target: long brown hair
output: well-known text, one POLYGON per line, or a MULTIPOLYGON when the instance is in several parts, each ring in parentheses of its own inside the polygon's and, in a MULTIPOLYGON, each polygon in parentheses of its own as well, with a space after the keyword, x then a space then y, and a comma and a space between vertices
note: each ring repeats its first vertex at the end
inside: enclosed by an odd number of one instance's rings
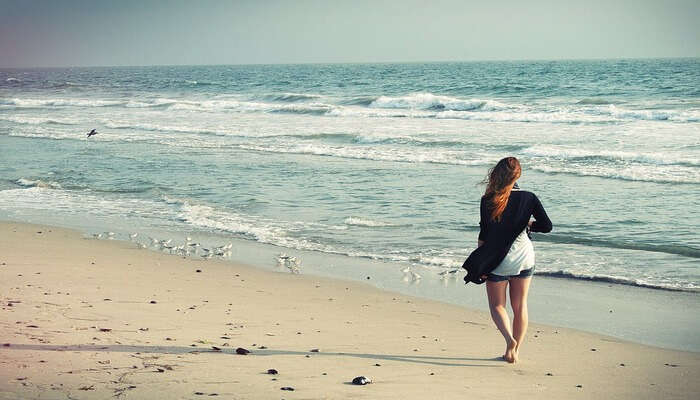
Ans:
POLYGON ((517 158, 513 157, 507 157, 500 160, 494 167, 490 169, 484 181, 487 185, 484 197, 488 202, 492 220, 496 221, 500 221, 502 214, 506 207, 514 183, 521 175, 521 166, 517 158))

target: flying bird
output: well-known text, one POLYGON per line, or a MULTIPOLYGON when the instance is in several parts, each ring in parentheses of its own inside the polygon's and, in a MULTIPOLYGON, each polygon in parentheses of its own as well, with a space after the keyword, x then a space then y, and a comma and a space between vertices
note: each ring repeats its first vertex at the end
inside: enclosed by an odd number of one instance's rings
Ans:
POLYGON ((92 129, 91 131, 87 133, 87 136, 88 138, 97 134, 99 133, 95 130, 97 129, 92 129))

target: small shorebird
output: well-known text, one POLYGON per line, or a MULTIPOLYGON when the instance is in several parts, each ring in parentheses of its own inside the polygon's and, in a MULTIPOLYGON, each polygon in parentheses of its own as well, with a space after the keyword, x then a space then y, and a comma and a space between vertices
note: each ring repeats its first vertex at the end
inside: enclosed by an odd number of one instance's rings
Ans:
POLYGON ((99 133, 95 130, 97 129, 92 129, 91 131, 87 133, 87 136, 88 138, 97 134, 99 133))

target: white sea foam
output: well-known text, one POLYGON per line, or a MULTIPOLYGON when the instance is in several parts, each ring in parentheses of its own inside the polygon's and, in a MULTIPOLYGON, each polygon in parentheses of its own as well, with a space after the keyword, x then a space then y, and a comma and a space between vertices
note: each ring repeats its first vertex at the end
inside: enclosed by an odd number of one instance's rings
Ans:
POLYGON ((480 110, 489 111, 510 108, 506 105, 492 100, 470 99, 460 99, 452 97, 435 95, 430 93, 416 93, 408 95, 395 97, 382 96, 373 101, 369 106, 375 108, 421 109, 467 111, 480 110))
POLYGON ((386 222, 373 220, 365 218, 359 217, 349 217, 344 220, 344 223, 347 225, 367 227, 391 227, 396 225, 386 222))
POLYGON ((407 152, 403 149, 394 147, 360 146, 355 147, 337 146, 330 146, 322 144, 312 143, 286 144, 272 144, 263 145, 251 144, 244 144, 236 146, 241 149, 265 152, 296 154, 306 154, 322 156, 329 156, 342 158, 415 163, 427 163, 461 165, 489 165, 498 160, 497 156, 485 157, 480 155, 475 158, 465 158, 471 155, 461 151, 447 150, 425 149, 407 152))
POLYGON ((663 152, 649 153, 622 151, 596 150, 580 148, 545 146, 532 146, 521 151, 528 156, 560 159, 564 160, 578 158, 599 158, 614 161, 627 161, 660 165, 681 165, 700 166, 700 159, 683 157, 663 152))
POLYGON ((64 99, 60 98, 52 99, 39 99, 17 98, 5 99, 0 100, 0 104, 3 105, 13 106, 19 108, 30 108, 53 107, 66 107, 70 106, 83 107, 102 107, 124 105, 128 102, 117 100, 83 99, 64 99))
POLYGON ((16 184, 26 187, 52 188, 56 189, 60 189, 62 187, 59 183, 51 181, 44 181, 39 179, 33 180, 24 178, 20 178, 15 181, 16 184))
POLYGON ((181 111, 274 113, 310 114, 319 116, 381 118, 423 118, 456 119, 502 122, 585 123, 611 123, 642 120, 679 122, 683 123, 700 121, 700 110, 695 109, 679 110, 641 110, 623 109, 611 104, 607 105, 589 104, 563 106, 542 104, 538 105, 508 104, 489 99, 462 99, 425 93, 416 93, 403 96, 380 96, 366 106, 358 105, 347 106, 310 100, 318 100, 322 96, 313 94, 284 93, 267 96, 272 102, 247 101, 232 97, 217 97, 206 99, 162 98, 130 99, 52 98, 16 98, 0 100, 0 108, 100 107, 153 108, 181 111))
POLYGON ((189 225, 208 230, 215 230, 234 233, 259 242, 296 249, 318 251, 341 254, 341 252, 329 246, 300 237, 294 237, 288 233, 299 229, 305 223, 275 221, 253 216, 248 216, 227 211, 218 210, 206 205, 199 205, 184 201, 178 214, 178 218, 189 225))
POLYGON ((229 132, 227 130, 210 128, 205 128, 197 126, 191 126, 183 124, 175 126, 176 125, 163 125, 152 123, 121 121, 115 121, 104 119, 101 121, 105 127, 113 129, 127 129, 139 131, 145 131, 168 132, 204 134, 225 135, 229 132))
POLYGON ((0 191, 0 202, 4 209, 28 209, 54 213, 59 212, 74 214, 81 213, 96 216, 124 216, 146 218, 162 218, 167 220, 171 213, 156 202, 131 198, 117 198, 111 199, 95 195, 88 192, 79 192, 54 188, 48 188, 33 184, 30 188, 12 189, 0 191))
POLYGON ((11 115, 7 116, 3 115, 0 115, 0 120, 2 120, 19 124, 30 125, 54 124, 61 125, 75 125, 79 124, 79 121, 74 119, 58 118, 51 118, 31 116, 21 115, 11 115))
POLYGON ((301 93, 285 92, 286 93, 272 94, 266 96, 266 100, 267 99, 278 101, 292 102, 303 101, 322 98, 323 96, 316 94, 301 93))
POLYGON ((673 183, 700 184, 700 170, 681 167, 667 168, 660 170, 656 167, 642 165, 630 167, 604 166, 595 165, 587 166, 572 166, 565 163, 555 164, 556 165, 540 164, 532 164, 528 167, 539 172, 559 174, 560 173, 581 176, 588 176, 633 181, 663 183, 673 183))
POLYGON ((598 108, 595 111, 605 115, 609 115, 617 119, 622 119, 662 121, 689 122, 700 122, 700 110, 687 110, 683 111, 673 110, 632 110, 619 108, 611 104, 606 107, 598 108))

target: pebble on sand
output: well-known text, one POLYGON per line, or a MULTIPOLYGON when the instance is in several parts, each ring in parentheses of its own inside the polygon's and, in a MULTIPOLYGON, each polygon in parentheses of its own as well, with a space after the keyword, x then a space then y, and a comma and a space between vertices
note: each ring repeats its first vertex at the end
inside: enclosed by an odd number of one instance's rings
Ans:
POLYGON ((267 372, 267 374, 273 375, 277 375, 278 373, 279 372, 275 369, 268 369, 267 372))
POLYGON ((353 385, 366 385, 372 383, 372 381, 368 378, 364 376, 358 376, 353 379, 352 382, 353 385))
POLYGON ((236 349, 236 354, 242 355, 246 355, 250 353, 250 351, 246 349, 239 347, 237 348, 236 349))
POLYGON ((296 390, 292 387, 283 387, 279 390, 288 391, 293 391, 296 390))

